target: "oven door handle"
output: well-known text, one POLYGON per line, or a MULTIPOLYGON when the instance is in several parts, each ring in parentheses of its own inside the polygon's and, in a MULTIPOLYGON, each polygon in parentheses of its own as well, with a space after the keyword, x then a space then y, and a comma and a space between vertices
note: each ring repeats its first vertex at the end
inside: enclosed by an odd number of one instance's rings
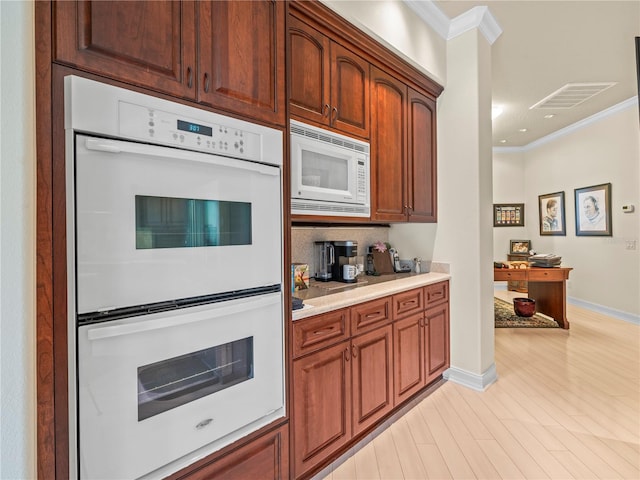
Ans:
POLYGON ((271 165, 266 165, 247 160, 223 157, 214 153, 201 153, 193 151, 170 148, 159 146, 113 140, 94 138, 86 138, 85 144, 86 150, 98 151, 117 154, 120 153, 128 153, 151 157, 159 157, 173 159, 183 161, 190 161, 237 169, 246 170, 269 176, 277 176, 281 173, 279 168, 271 165))
POLYGON ((212 319, 241 313, 281 303, 281 292, 264 295, 258 298, 241 299, 213 304, 209 308, 184 314, 177 310, 150 315, 148 319, 136 322, 124 320, 116 325, 112 322, 90 327, 87 332, 88 340, 93 341, 133 334, 180 326, 201 321, 208 321, 212 319))

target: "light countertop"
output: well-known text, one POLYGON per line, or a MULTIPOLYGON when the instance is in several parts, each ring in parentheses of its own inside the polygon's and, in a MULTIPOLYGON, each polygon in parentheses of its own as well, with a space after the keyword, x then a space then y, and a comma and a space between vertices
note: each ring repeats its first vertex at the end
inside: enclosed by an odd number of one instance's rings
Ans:
POLYGON ((293 311, 293 321, 371 300, 450 279, 450 275, 445 273, 428 272, 419 274, 411 273, 403 273, 375 276, 366 276, 359 278, 358 283, 352 284, 333 282, 318 282, 311 280, 309 289, 296 291, 293 295, 303 300, 304 308, 293 311))

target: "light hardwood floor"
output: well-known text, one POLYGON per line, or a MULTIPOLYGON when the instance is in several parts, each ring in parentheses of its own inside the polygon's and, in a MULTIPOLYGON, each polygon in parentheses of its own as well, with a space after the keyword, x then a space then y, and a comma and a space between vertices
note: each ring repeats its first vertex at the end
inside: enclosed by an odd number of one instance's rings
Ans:
MULTIPOLYGON (((327 480, 456 479, 640 479, 640 327, 568 304, 569 329, 495 329, 495 352, 498 380, 484 392, 477 392, 448 381, 356 453, 323 477, 327 480)), ((496 291, 497 296, 513 296, 512 292, 496 291)))

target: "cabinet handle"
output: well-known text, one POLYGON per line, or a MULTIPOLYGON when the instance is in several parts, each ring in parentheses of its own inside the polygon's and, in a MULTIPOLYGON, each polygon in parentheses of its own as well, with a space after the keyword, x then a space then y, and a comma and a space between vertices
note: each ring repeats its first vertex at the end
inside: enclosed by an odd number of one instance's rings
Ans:
POLYGON ((334 331, 334 327, 329 327, 329 328, 321 330, 317 330, 313 332, 313 335, 319 336, 320 335, 325 335, 334 331))
POLYGON ((329 104, 325 104, 323 108, 323 115, 324 117, 328 117, 331 108, 329 104))
POLYGON ((205 73, 204 76, 204 89, 205 93, 207 93, 209 92, 209 88, 210 78, 208 73, 205 73))
POLYGON ((332 110, 332 118, 330 118, 330 124, 333 124, 337 118, 338 114, 338 110, 337 107, 333 107, 332 110))
POLYGON ((191 67, 187 67, 187 85, 189 89, 191 89, 193 85, 193 73, 191 67))
POLYGON ((371 318, 376 317, 382 315, 382 311, 375 311, 377 312, 370 313, 365 316, 365 318, 371 318))
POLYGON ((354 345, 352 349, 352 354, 353 358, 356 358, 357 356, 357 351, 358 347, 354 345))
POLYGON ((348 346, 344 351, 344 357, 347 362, 350 360, 349 350, 348 346))

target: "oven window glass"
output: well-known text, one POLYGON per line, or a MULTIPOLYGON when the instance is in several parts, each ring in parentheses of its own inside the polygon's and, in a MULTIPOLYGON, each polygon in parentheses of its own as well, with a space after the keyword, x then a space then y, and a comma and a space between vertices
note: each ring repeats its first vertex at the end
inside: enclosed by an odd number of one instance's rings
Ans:
POLYGON ((241 245, 250 245, 252 241, 251 203, 241 202, 146 196, 135 196, 136 223, 136 249, 145 249, 241 245))
POLYGON ((349 171, 349 160, 344 158, 334 157, 311 151, 303 150, 301 164, 301 177, 302 185, 312 187, 319 187, 325 189, 330 189, 348 191, 349 171))
POLYGON ((253 378, 253 337, 248 337, 243 339, 143 366, 138 368, 138 422, 142 420, 253 378))

